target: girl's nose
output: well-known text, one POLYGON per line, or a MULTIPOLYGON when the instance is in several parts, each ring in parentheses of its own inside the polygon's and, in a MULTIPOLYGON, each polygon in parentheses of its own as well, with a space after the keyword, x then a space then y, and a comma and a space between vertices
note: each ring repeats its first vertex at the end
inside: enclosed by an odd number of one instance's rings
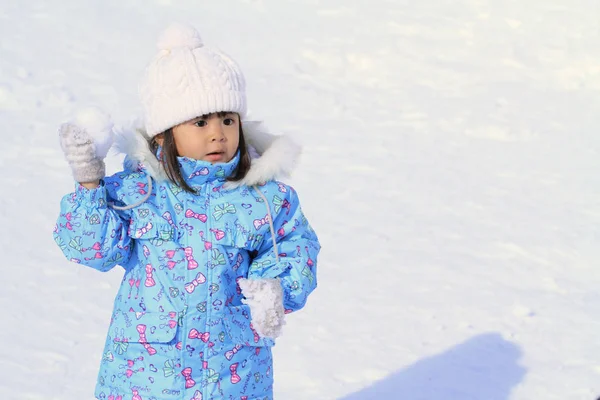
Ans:
POLYGON ((213 122, 211 132, 211 141, 223 141, 225 138, 224 132, 221 121, 221 120, 217 118, 212 121, 213 122))

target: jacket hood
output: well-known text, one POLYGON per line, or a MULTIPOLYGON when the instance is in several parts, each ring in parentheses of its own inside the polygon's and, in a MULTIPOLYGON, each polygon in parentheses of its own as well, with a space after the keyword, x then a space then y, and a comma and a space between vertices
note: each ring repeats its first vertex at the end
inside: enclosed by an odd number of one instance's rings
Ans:
MULTIPOLYGON (((271 180, 289 176, 295 167, 301 152, 301 147, 287 136, 280 136, 269 133, 260 121, 242 121, 245 140, 252 158, 250 170, 243 179, 239 181, 226 183, 226 188, 233 188, 246 185, 251 186, 271 180)), ((125 163, 128 168, 135 169, 142 168, 156 181, 168 180, 165 170, 151 150, 148 144, 150 139, 145 130, 142 119, 137 119, 127 126, 115 130, 115 138, 114 147, 118 153, 126 155, 125 163)))

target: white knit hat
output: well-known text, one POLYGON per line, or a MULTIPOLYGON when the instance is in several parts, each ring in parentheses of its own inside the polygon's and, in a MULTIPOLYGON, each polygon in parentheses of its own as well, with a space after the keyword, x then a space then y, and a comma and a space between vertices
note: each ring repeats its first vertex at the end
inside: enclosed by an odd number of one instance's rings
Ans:
POLYGON ((221 111, 238 112, 243 119, 247 111, 244 77, 238 64, 223 52, 205 46, 198 32, 191 26, 180 24, 173 24, 163 32, 157 44, 160 51, 147 67, 139 88, 140 95, 144 111, 147 136, 152 137, 176 125, 200 116, 221 111))

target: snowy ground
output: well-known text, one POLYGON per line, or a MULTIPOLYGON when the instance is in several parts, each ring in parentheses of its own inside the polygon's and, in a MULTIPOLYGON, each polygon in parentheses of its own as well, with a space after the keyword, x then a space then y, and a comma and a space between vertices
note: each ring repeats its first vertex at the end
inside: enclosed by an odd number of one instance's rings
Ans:
MULTIPOLYGON (((121 123, 138 111, 136 88, 141 69, 153 54, 156 36, 172 19, 193 22, 207 42, 222 47, 241 63, 248 80, 250 109, 276 132, 290 133, 306 147, 302 162, 290 183, 299 191, 304 209, 324 245, 319 262, 320 286, 303 312, 292 316, 275 350, 276 400, 338 399, 343 400, 399 399, 406 400, 593 400, 600 395, 600 172, 600 3, 596 0, 303 0, 187 1, 97 0, 84 1, 32 0, 23 2, 5 0, 0 5, 0 169, 0 248, 4 261, 0 302, 0 400, 91 399, 113 299, 121 277, 118 268, 105 275, 65 261, 51 235, 61 196, 73 188, 66 162, 61 158, 56 127, 77 109, 92 103, 105 108, 121 123)), ((109 172, 119 169, 119 157, 112 157, 109 172)))

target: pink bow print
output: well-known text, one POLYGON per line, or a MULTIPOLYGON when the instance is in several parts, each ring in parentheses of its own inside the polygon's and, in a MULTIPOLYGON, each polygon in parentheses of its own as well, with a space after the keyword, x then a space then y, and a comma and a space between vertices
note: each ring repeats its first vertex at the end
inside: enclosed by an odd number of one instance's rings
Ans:
POLYGON ((199 220, 204 223, 207 221, 207 216, 206 214, 202 214, 196 213, 190 209, 187 209, 185 213, 186 218, 195 218, 199 220))
POLYGON ((186 284, 185 285, 185 289, 188 293, 192 294, 197 286, 206 282, 206 277, 200 272, 193 281, 186 284))
POLYGON ((151 264, 147 264, 145 268, 146 272, 146 276, 145 285, 146 287, 150 287, 155 286, 155 279, 154 281, 152 270, 153 272, 153 268, 151 264))
POLYGON ((185 257, 188 262, 188 270, 190 270, 194 269, 198 267, 198 263, 194 260, 193 255, 193 250, 191 247, 187 247, 184 249, 185 255, 185 257))
POLYGON ((194 327, 193 330, 192 328, 187 336, 191 339, 199 339, 203 341, 205 343, 207 343, 210 337, 210 333, 208 332, 201 333, 197 330, 194 327))
POLYGON ((150 231, 150 230, 153 226, 151 222, 148 222, 148 224, 146 226, 136 230, 135 232, 135 236, 139 238, 140 237, 144 234, 150 231))
POLYGON ((132 400, 143 400, 141 396, 139 394, 138 390, 132 389, 132 400))
POLYGON ((243 346, 239 344, 236 344, 234 348, 231 350, 226 352, 225 355, 225 356, 227 360, 231 360, 233 357, 243 346))
POLYGON ((136 327, 140 337, 139 339, 139 343, 143 345, 144 348, 148 351, 149 355, 154 355, 158 352, 155 349, 148 344, 147 339, 145 334, 146 330, 146 325, 140 324, 136 327))
POLYGON ((185 388, 188 389, 194 386, 195 386, 196 382, 191 378, 192 369, 189 367, 188 367, 183 370, 182 370, 181 374, 184 376, 185 380, 185 388))
POLYGON ((264 225, 268 224, 269 222, 269 217, 268 215, 261 219, 255 219, 253 222, 253 224, 256 230, 257 230, 264 225))
POLYGON ((120 395, 116 396, 116 397, 113 395, 109 395, 107 399, 108 400, 122 400, 122 396, 120 395))
POLYGON ((241 377, 237 374, 237 368, 239 363, 235 363, 230 366, 231 375, 231 379, 230 379, 232 384, 236 384, 240 382, 241 381, 241 377))

